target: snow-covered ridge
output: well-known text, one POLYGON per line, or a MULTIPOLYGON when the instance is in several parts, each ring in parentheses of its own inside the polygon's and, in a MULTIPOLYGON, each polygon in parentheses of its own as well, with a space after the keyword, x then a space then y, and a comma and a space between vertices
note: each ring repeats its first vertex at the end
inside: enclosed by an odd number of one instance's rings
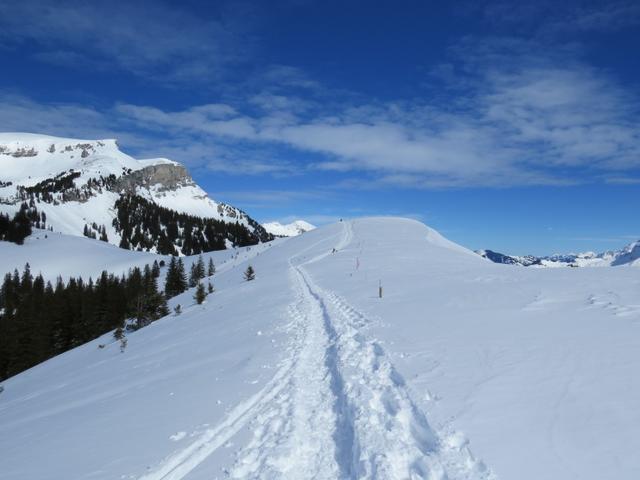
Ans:
POLYGON ((104 225, 109 242, 118 245, 121 239, 112 224, 116 214, 114 204, 123 193, 136 194, 162 207, 197 217, 214 219, 229 223, 239 223, 252 231, 260 226, 239 209, 211 199, 193 180, 183 165, 165 158, 138 160, 122 152, 114 139, 95 140, 73 139, 26 133, 0 133, 0 212, 13 214, 24 200, 20 195, 20 188, 31 188, 53 179, 71 175, 74 187, 83 190, 81 195, 58 196, 47 202, 37 202, 36 208, 47 216, 47 228, 52 227, 55 231, 72 235, 82 235, 86 224, 104 225))
MULTIPOLYGON (((377 218, 335 223, 289 240, 232 251, 207 253, 216 263, 215 290, 201 306, 194 302, 193 289, 169 300, 171 308, 181 303, 182 310, 129 335, 125 353, 109 333, 7 380, 0 396, 2 471, 11 480, 86 478, 100 479, 191 480, 206 478, 329 478, 489 480, 599 479, 636 479, 638 470, 640 388, 635 378, 640 367, 638 325, 640 313, 636 273, 633 269, 515 269, 493 264, 439 236, 436 232, 412 220, 377 218), (244 282, 242 274, 249 263, 256 269, 256 281, 244 282), (384 298, 377 296, 380 282, 384 288, 384 298)), ((57 271, 61 259, 42 253, 49 245, 79 252, 74 262, 88 274, 102 267, 80 261, 98 255, 119 269, 150 261, 150 254, 113 249, 85 239, 73 239, 73 246, 57 235, 26 242, 36 255, 33 270, 57 271)))
POLYGON ((297 236, 308 231, 310 231, 316 228, 315 226, 303 220, 297 220, 288 224, 283 224, 279 222, 272 222, 264 223, 263 226, 268 232, 275 236, 284 237, 288 237, 297 236))

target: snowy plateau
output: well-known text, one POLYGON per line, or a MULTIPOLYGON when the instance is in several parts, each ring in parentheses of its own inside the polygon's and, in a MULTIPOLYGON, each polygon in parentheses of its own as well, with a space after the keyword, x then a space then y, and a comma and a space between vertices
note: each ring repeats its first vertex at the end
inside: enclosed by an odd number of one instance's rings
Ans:
MULTIPOLYGON (((493 263, 451 242, 417 221, 395 218, 364 218, 323 226, 295 237, 203 254, 216 262, 215 289, 200 306, 194 303, 192 289, 170 300, 168 306, 183 305, 181 315, 170 315, 130 334, 124 354, 109 333, 4 381, 0 399, 0 476, 3 480, 94 479, 158 480, 203 479, 397 479, 634 480, 640 478, 640 382, 640 270, 636 268, 587 268, 531 269, 493 263), (247 283, 241 275, 249 263, 256 271, 256 280, 247 283)), ((94 239, 36 230, 21 246, 0 241, 0 258, 5 272, 28 261, 47 278, 70 274, 88 276, 105 269, 116 273, 163 257, 150 252, 128 251, 94 239)), ((197 257, 185 257, 187 268, 197 257)))
POLYGON ((316 228, 317 227, 303 220, 297 220, 288 224, 282 224, 278 222, 272 222, 264 223, 263 226, 266 230, 268 232, 277 237, 289 237, 296 236, 316 228))

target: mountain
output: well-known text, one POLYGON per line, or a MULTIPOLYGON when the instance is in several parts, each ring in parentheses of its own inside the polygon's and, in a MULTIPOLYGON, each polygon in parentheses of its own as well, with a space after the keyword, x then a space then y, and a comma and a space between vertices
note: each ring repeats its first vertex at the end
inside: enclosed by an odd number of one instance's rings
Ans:
POLYGON ((608 251, 600 253, 588 252, 576 254, 558 254, 550 256, 537 257, 535 256, 513 256, 500 253, 489 250, 476 250, 477 254, 495 263, 525 266, 548 267, 564 267, 568 266, 577 267, 595 267, 628 265, 633 266, 640 266, 640 241, 636 241, 629 244, 620 250, 608 251))
POLYGON ((297 220, 295 221, 284 225, 278 222, 273 222, 265 223, 262 225, 267 232, 277 237, 293 237, 312 230, 316 228, 314 225, 302 220, 297 220))
POLYGON ((191 254, 238 245, 248 245, 270 240, 272 236, 259 224, 238 208, 212 200, 191 178, 184 166, 174 161, 162 158, 138 160, 122 152, 114 140, 82 140, 23 133, 0 133, 0 212, 10 217, 22 209, 34 226, 72 235, 82 235, 100 239, 124 248, 169 254, 191 254))
MULTIPOLYGON (((488 262, 416 221, 386 217, 361 219, 324 226, 295 238, 203 254, 216 263, 215 289, 200 306, 193 298, 196 287, 168 300, 170 312, 181 304, 181 314, 172 313, 146 327, 126 333, 126 345, 109 333, 3 381, 0 396, 2 478, 7 480, 100 479, 173 480, 275 478, 292 479, 323 478, 488 480, 498 478, 526 480, 579 478, 583 480, 635 478, 638 470, 640 386, 636 380, 640 365, 639 307, 636 269, 568 269, 507 268, 488 262), (255 269, 256 279, 247 283, 242 275, 249 264, 255 269)), ((67 262, 84 278, 114 261, 118 270, 152 259, 151 253, 128 251, 76 236, 67 262)), ((39 268, 51 279, 62 260, 44 252, 54 251, 66 240, 61 233, 45 238, 28 237, 23 252, 32 249, 39 268)), ((0 251, 1 260, 21 247, 2 242, 11 249, 0 251)), ((187 272, 198 257, 183 257, 187 272)), ((158 282, 161 286, 168 267, 162 267, 158 282)))
POLYGON ((495 263, 524 266, 541 265, 541 261, 538 257, 530 256, 525 256, 521 257, 517 256, 512 256, 489 250, 477 250, 475 253, 495 263))

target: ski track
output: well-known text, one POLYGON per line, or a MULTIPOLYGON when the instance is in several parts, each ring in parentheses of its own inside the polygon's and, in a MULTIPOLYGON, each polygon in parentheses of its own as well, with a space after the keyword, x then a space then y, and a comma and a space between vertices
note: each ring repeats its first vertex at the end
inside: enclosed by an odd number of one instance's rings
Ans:
MULTIPOLYGON (((288 311, 290 339, 287 358, 270 382, 259 392, 233 409, 222 423, 200 435, 192 444, 168 457, 154 470, 138 480, 181 480, 244 427, 251 425, 254 434, 247 445, 238 452, 236 461, 227 473, 232 479, 272 479, 281 478, 418 480, 492 480, 496 477, 481 461, 474 458, 463 435, 452 430, 438 433, 429 424, 426 416, 412 399, 405 381, 393 366, 379 343, 366 337, 363 330, 371 321, 337 295, 316 285, 304 267, 332 254, 328 251, 298 265, 300 254, 289 259, 291 280, 296 296, 288 311)), ((342 234, 335 248, 340 252, 352 242, 353 232, 351 222, 344 222, 342 234)))

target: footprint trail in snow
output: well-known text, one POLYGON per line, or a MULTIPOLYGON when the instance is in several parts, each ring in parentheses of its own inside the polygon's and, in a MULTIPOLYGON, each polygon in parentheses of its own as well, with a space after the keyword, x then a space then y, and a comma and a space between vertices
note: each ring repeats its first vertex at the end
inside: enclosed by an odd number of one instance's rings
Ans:
MULTIPOLYGON (((297 292, 298 302, 290 309, 298 345, 295 355, 294 367, 285 387, 265 410, 256 415, 254 437, 248 446, 240 452, 238 460, 231 472, 231 477, 270 479, 280 478, 351 479, 494 479, 494 475, 482 462, 474 458, 462 437, 454 433, 442 439, 430 426, 425 415, 412 400, 404 381, 394 368, 379 343, 366 338, 361 329, 369 323, 367 318, 336 295, 318 287, 303 266, 320 260, 327 255, 320 255, 302 265, 291 265, 292 282, 297 292)), ((337 247, 342 250, 352 239, 351 223, 345 222, 344 234, 337 247)))
MULTIPOLYGON (((254 396, 236 406, 220 424, 204 432, 185 448, 173 453, 139 480, 181 480, 249 424, 253 428, 252 440, 238 452, 236 461, 226 474, 233 479, 299 479, 464 480, 494 480, 494 474, 472 455, 464 438, 456 433, 441 435, 430 426, 425 415, 412 399, 404 380, 395 369, 380 344, 362 333, 369 319, 335 294, 316 285, 304 266, 321 260, 330 254, 326 253, 296 265, 297 256, 290 259, 290 274, 296 300, 289 306, 289 336, 288 355, 273 378, 254 396)), ((343 233, 336 246, 337 250, 345 248, 353 238, 351 222, 345 222, 343 233)))

